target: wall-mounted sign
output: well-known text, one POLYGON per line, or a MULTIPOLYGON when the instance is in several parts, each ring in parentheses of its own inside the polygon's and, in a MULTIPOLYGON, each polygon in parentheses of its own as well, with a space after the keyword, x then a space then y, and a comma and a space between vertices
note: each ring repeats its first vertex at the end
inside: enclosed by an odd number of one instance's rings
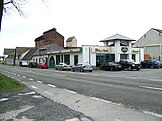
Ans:
POLYGON ((122 46, 121 51, 125 53, 126 52, 128 51, 128 47, 123 47, 122 46))
POLYGON ((92 51, 92 52, 97 53, 108 53, 109 51, 109 49, 105 48, 94 48, 92 51))

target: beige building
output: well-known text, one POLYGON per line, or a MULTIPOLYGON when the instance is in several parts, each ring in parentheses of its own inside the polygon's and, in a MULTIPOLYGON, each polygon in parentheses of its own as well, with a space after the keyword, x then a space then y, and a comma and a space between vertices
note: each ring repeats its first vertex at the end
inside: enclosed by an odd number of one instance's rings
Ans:
POLYGON ((76 40, 75 36, 71 37, 69 37, 66 42, 66 47, 77 47, 77 38, 76 40))
POLYGON ((137 41, 135 43, 133 46, 133 47, 144 48, 144 54, 149 54, 152 60, 158 60, 162 62, 162 30, 152 28, 137 41))

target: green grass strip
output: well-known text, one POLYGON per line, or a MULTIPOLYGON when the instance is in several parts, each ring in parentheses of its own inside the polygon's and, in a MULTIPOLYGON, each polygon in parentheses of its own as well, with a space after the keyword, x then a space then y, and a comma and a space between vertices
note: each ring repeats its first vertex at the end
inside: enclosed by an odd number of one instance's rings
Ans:
POLYGON ((10 78, 9 78, 2 74, 0 74, 0 94, 8 92, 14 89, 21 88, 23 87, 23 85, 16 81, 10 78))

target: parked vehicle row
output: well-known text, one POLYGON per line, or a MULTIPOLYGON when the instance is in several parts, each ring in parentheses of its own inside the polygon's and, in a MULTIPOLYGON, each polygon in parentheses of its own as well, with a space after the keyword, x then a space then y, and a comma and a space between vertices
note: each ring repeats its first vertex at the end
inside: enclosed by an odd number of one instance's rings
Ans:
MULTIPOLYGON (((160 68, 160 62, 158 61, 153 60, 143 61, 141 63, 137 63, 132 60, 131 61, 126 59, 124 59, 117 62, 107 62, 101 65, 100 68, 101 70, 112 71, 116 71, 127 70, 132 71, 130 70, 135 70, 139 71, 142 68, 152 68, 150 69, 156 68, 160 68)), ((86 72, 84 71, 92 72, 93 70, 93 66, 87 63, 76 63, 78 64, 71 66, 73 65, 69 65, 65 63, 60 63, 54 67, 56 68, 54 69, 63 71, 66 70, 76 72, 74 71, 86 72)), ((34 62, 30 62, 28 65, 25 61, 21 61, 20 63, 20 67, 24 67, 35 68, 47 69, 48 67, 47 63, 40 63, 38 64, 34 62)))

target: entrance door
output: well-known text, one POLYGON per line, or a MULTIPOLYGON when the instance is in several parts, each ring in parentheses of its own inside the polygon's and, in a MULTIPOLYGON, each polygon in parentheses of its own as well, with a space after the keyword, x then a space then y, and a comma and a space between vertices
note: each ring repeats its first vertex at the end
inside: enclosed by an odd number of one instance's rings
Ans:
POLYGON ((55 61, 53 56, 52 55, 49 61, 49 68, 55 68, 55 61))

